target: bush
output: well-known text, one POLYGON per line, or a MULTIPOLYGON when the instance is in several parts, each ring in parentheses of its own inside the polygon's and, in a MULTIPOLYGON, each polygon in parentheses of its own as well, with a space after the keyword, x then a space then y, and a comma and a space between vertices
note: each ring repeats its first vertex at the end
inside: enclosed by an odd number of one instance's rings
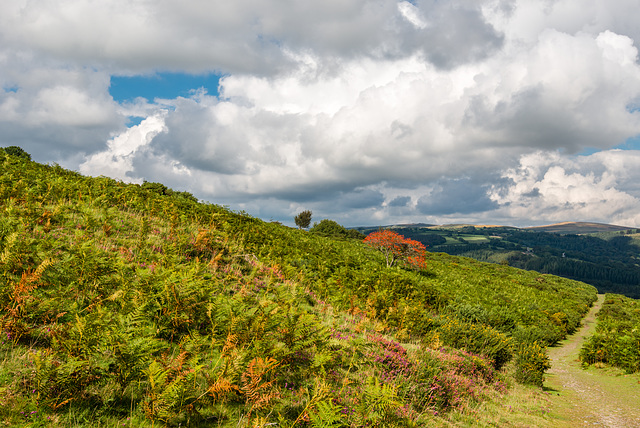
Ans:
POLYGON ((502 383, 497 379, 492 363, 489 359, 460 350, 441 348, 437 350, 426 348, 417 357, 412 370, 412 377, 421 388, 409 387, 405 393, 406 400, 416 411, 423 412, 428 409, 433 410, 446 410, 452 408, 464 406, 468 402, 481 400, 489 390, 501 389, 502 383))
POLYGON ((544 348, 536 342, 531 343, 524 343, 519 346, 517 351, 515 360, 516 368, 516 379, 519 383, 535 385, 542 387, 544 378, 544 372, 551 367, 550 360, 544 348))
POLYGON ((347 237, 347 230, 343 226, 332 220, 324 219, 318 223, 315 223, 313 227, 310 230, 310 232, 326 236, 341 237, 347 237))
POLYGON ((360 240, 366 238, 363 234, 358 231, 354 229, 347 229, 333 220, 324 219, 318 223, 315 223, 313 227, 310 230, 311 233, 320 234, 318 235, 342 238, 356 239, 360 240))
POLYGON ((512 357, 512 340, 505 335, 488 325, 463 322, 448 317, 440 329, 440 338, 446 344, 453 347, 463 349, 469 352, 484 355, 493 360, 494 367, 498 370, 502 368, 512 357))
POLYGON ((598 324, 596 328, 596 333, 586 340, 580 352, 580 357, 584 365, 599 363, 606 363, 621 368, 629 373, 640 372, 640 332, 637 327, 640 323, 640 303, 636 300, 613 294, 607 294, 603 305, 598 315, 598 324))
POLYGON ((31 155, 18 146, 9 146, 4 148, 4 151, 8 154, 12 156, 21 158, 30 161, 31 159, 31 155))

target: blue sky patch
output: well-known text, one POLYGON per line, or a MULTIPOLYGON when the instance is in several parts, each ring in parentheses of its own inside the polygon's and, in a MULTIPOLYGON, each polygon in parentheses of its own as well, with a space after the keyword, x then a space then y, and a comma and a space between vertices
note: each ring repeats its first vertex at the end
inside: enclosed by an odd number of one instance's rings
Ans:
POLYGON ((627 139, 623 144, 614 147, 618 149, 629 150, 640 150, 640 135, 627 139))
POLYGON ((146 117, 138 116, 128 116, 127 127, 131 127, 139 125, 145 118, 146 117))
POLYGON ((586 147, 588 148, 585 148, 576 155, 579 156, 589 156, 594 154, 602 150, 603 149, 598 149, 590 147, 586 147))
POLYGON ((156 98, 173 99, 180 96, 187 97, 191 95, 192 91, 202 88, 206 89, 208 94, 218 96, 218 87, 221 76, 213 74, 203 75, 194 75, 183 73, 158 73, 153 75, 141 76, 112 76, 109 91, 114 100, 118 102, 130 101, 138 97, 142 97, 151 102, 156 98))
MULTIPOLYGON (((630 150, 640 150, 640 135, 634 137, 628 138, 625 142, 613 147, 613 149, 630 150)), ((581 156, 589 156, 601 151, 603 150, 589 147, 585 148, 576 155, 581 156)))

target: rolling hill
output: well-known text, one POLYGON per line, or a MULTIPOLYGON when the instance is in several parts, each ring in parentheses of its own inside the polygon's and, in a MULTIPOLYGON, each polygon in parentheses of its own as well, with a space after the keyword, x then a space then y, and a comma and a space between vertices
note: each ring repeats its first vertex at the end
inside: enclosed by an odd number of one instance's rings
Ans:
POLYGON ((540 415, 526 407, 499 415, 481 409, 497 408, 521 384, 538 391, 550 362, 544 350, 574 331, 596 297, 596 288, 581 282, 441 253, 428 253, 426 265, 414 270, 409 263, 387 268, 383 254, 355 239, 326 237, 264 221, 211 204, 199 203, 188 193, 174 191, 159 183, 129 184, 103 177, 90 178, 54 165, 44 165, 0 151, 0 419, 5 426, 198 426, 225 427, 414 426, 488 425, 511 419, 534 426, 540 415))
POLYGON ((636 228, 606 224, 589 222, 565 222, 550 225, 529 227, 523 229, 537 231, 560 234, 574 234, 578 235, 583 234, 588 234, 612 232, 618 232, 632 230, 636 230, 636 228))

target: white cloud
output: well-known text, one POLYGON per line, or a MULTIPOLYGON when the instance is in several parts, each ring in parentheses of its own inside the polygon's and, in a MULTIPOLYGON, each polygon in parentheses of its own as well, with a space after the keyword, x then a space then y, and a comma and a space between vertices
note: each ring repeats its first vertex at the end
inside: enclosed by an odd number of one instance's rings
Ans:
POLYGON ((416 27, 420 29, 423 29, 427 27, 427 24, 422 17, 420 12, 416 6, 408 1, 400 1, 398 4, 398 9, 404 18, 405 18, 410 22, 416 27))
POLYGON ((561 157, 558 153, 548 153, 538 152, 523 156, 518 167, 507 170, 503 176, 510 181, 507 185, 494 187, 490 198, 502 206, 507 216, 529 220, 533 223, 544 221, 596 221, 631 226, 640 226, 640 189, 635 185, 629 186, 625 183, 637 183, 640 177, 640 151, 609 150, 586 156, 572 158, 561 157))
POLYGON ((608 150, 640 133, 640 70, 637 47, 640 34, 639 0, 537 0, 438 1, 350 0, 264 2, 255 0, 221 1, 159 1, 19 0, 0 4, 0 144, 20 144, 39 161, 54 161, 93 175, 106 174, 129 180, 159 181, 215 202, 232 204, 257 215, 285 219, 303 206, 349 224, 401 221, 431 221, 496 217, 516 222, 582 218, 638 222, 628 211, 636 208, 635 164, 608 150), (115 103, 108 93, 110 75, 144 74, 157 71, 224 73, 219 97, 199 92, 190 97, 148 102, 140 99, 124 104, 115 103), (148 118, 127 130, 124 124, 131 115, 148 118), (570 158, 588 148, 605 151, 588 157, 570 158))
POLYGON ((550 1, 508 0, 502 1, 498 0, 483 2, 483 11, 490 21, 498 30, 509 34, 512 39, 525 43, 532 43, 547 29, 552 28, 563 33, 573 35, 580 33, 585 33, 593 35, 609 30, 615 33, 629 35, 637 44, 640 39, 640 28, 638 28, 638 16, 632 12, 640 7, 640 0, 618 0, 614 2, 607 0, 556 0, 550 1))
POLYGON ((312 2, 305 1, 267 2, 252 0, 223 1, 193 0, 182 2, 163 0, 157 2, 121 0, 97 2, 86 0, 40 0, 31 2, 19 1, 6 3, 0 6, 0 34, 5 41, 24 49, 31 49, 59 58, 100 66, 111 67, 115 70, 146 71, 156 69, 197 71, 224 70, 234 72, 270 72, 283 69, 289 63, 281 49, 282 45, 305 49, 320 49, 339 54, 377 49, 384 37, 394 33, 385 21, 393 14, 394 0, 364 0, 312 2))
POLYGON ((88 157, 86 161, 79 166, 80 172, 89 175, 97 176, 102 175, 122 180, 128 182, 134 182, 141 183, 143 179, 136 177, 133 165, 133 161, 136 154, 147 146, 155 136, 162 132, 166 132, 166 128, 164 122, 164 114, 160 113, 149 117, 142 121, 139 125, 133 126, 123 133, 113 138, 107 142, 107 150, 96 153, 88 157))
POLYGON ((640 71, 635 60, 635 50, 626 37, 605 32, 595 37, 585 35, 571 36, 553 31, 542 35, 536 47, 516 51, 517 64, 511 57, 498 56, 480 64, 472 64, 447 72, 425 64, 417 58, 379 62, 359 59, 343 63, 341 75, 315 75, 308 81, 297 75, 273 79, 238 76, 223 78, 221 85, 223 101, 209 97, 177 100, 167 122, 168 133, 160 137, 155 147, 193 168, 222 174, 228 194, 266 195, 273 197, 301 195, 311 192, 352 189, 384 182, 416 185, 445 177, 454 178, 464 174, 486 174, 536 148, 577 151, 585 147, 611 147, 640 132, 640 118, 625 107, 640 90, 640 71), (588 68, 597 70, 593 74, 583 73, 588 68))
POLYGON ((108 116, 113 114, 113 106, 105 105, 95 104, 88 94, 70 86, 59 85, 51 88, 44 88, 38 92, 34 99, 34 104, 26 118, 28 122, 43 124, 54 123, 69 126, 89 126, 102 124, 108 116))
POLYGON ((395 0, 328 0, 321 2, 302 0, 267 2, 260 0, 213 1, 203 0, 174 1, 116 0, 97 2, 89 0, 39 0, 10 2, 0 5, 0 40, 24 51, 29 50, 55 58, 112 70, 117 73, 152 71, 156 69, 197 72, 218 71, 269 75, 275 72, 286 72, 296 62, 286 52, 301 54, 312 52, 338 64, 340 60, 359 56, 379 59, 408 57, 420 51, 436 63, 448 66, 485 56, 484 50, 499 45, 500 38, 484 20, 480 10, 467 2, 423 2, 413 7, 395 0), (435 24, 428 27, 420 26, 419 15, 429 15, 435 24))
POLYGON ((60 62, 42 59, 30 52, 19 52, 0 43, 0 128, 1 142, 5 144, 19 144, 33 155, 34 159, 43 162, 57 161, 66 166, 72 166, 73 162, 64 161, 77 155, 89 153, 104 146, 111 133, 124 128, 125 119, 118 113, 118 106, 108 94, 109 73, 64 64, 60 62))

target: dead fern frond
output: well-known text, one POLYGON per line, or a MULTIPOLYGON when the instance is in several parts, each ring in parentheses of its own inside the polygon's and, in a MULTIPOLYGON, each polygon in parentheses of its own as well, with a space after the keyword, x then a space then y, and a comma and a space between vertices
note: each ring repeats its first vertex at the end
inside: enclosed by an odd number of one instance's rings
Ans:
POLYGON ((241 390, 244 394, 248 402, 252 404, 251 411, 267 406, 272 399, 278 396, 277 391, 272 391, 275 380, 268 381, 265 379, 275 368, 279 366, 279 362, 271 357, 265 359, 257 357, 250 361, 246 371, 241 375, 241 390))
POLYGON ((230 332, 229 332, 225 341, 225 345, 223 347, 222 351, 222 355, 227 355, 229 351, 230 351, 236 347, 238 339, 237 335, 230 332))
POLYGON ((112 228, 112 226, 110 225, 105 221, 102 226, 102 229, 105 235, 107 236, 111 236, 113 231, 112 228))
POLYGON ((126 261, 131 262, 134 258, 134 254, 132 250, 126 247, 122 246, 118 248, 118 253, 119 251, 120 255, 124 257, 126 261))
POLYGON ((200 229, 195 239, 195 246, 198 247, 202 247, 206 246, 209 242, 209 231, 206 229, 200 229))
POLYGON ((73 397, 71 398, 69 398, 53 406, 54 410, 57 410, 70 402, 74 399, 73 397))
POLYGON ((171 369, 177 372, 182 372, 183 367, 185 362, 189 356, 189 352, 187 351, 183 351, 172 361, 171 365, 171 369))
POLYGON ((217 270, 218 266, 218 262, 219 262, 223 255, 223 251, 219 251, 212 257, 208 264, 214 271, 217 270))
POLYGON ((33 271, 27 271, 23 272, 20 281, 13 286, 11 302, 5 307, 6 313, 2 320, 2 326, 8 330, 13 331, 13 327, 19 322, 26 302, 32 297, 31 293, 38 288, 40 280, 46 269, 54 263, 50 259, 46 259, 33 271))
POLYGON ((228 379, 224 377, 219 377, 207 390, 207 394, 211 395, 214 399, 216 401, 223 399, 225 395, 231 392, 235 391, 240 392, 239 388, 235 385, 228 379))

